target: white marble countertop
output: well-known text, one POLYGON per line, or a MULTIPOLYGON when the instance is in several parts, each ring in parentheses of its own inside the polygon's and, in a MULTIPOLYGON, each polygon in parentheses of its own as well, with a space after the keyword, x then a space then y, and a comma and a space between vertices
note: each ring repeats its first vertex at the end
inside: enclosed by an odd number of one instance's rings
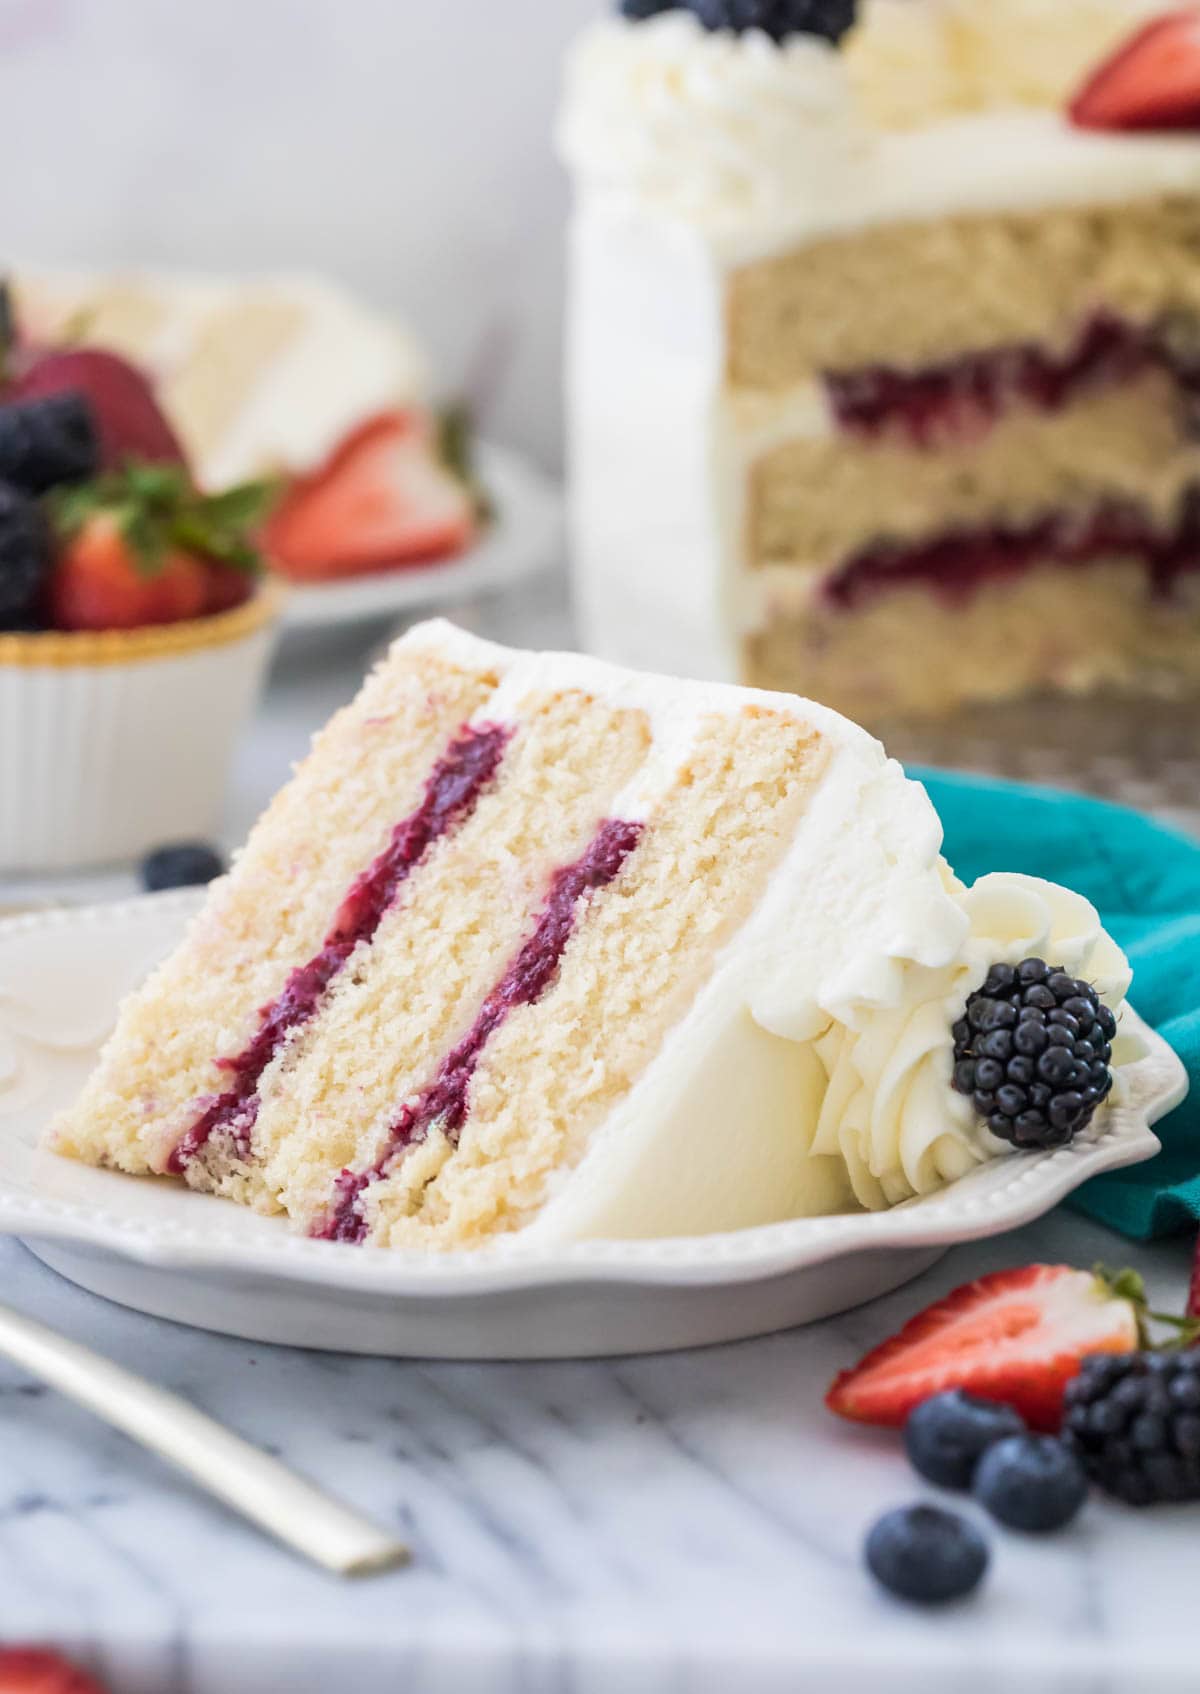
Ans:
MULTIPOLYGON (((913 1288, 813 1329, 705 1352, 630 1361, 499 1366, 401 1364, 266 1348, 171 1326, 108 1305, 61 1282, 14 1242, 0 1244, 4 1299, 184 1395, 345 1497, 400 1528, 417 1554, 410 1570, 352 1585, 312 1572, 120 1437, 0 1364, 0 1641, 52 1640, 98 1670, 117 1694, 582 1694, 959 1694, 1188 1694, 1200 1685, 1194 1615, 1200 1506, 1139 1515, 1095 1500, 1069 1534, 1041 1544, 993 1532, 994 1571, 978 1599, 937 1617, 911 1612, 875 1592, 859 1564, 861 1537, 879 1511, 920 1493, 892 1438, 839 1425, 821 1407, 828 1379, 925 1302, 978 1272, 1037 1259, 1132 1262, 1147 1273, 1160 1304, 1180 1309, 1187 1275, 1187 1244, 1133 1250, 1098 1228, 1062 1212, 1012 1237, 956 1251, 913 1288)), ((240 833, 319 721, 353 691, 366 651, 362 636, 286 655, 237 777, 229 834, 240 833)), ((562 608, 543 591, 501 618, 474 607, 490 631, 539 643, 562 638, 562 608)), ((97 880, 97 892, 123 892, 117 877, 97 880)))

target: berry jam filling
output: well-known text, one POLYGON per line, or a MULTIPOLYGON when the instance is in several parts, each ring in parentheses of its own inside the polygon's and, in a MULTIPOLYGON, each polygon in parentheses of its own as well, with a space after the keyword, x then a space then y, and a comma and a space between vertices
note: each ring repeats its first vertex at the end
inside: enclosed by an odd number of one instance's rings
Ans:
POLYGON ((246 1158, 259 1108, 258 1081, 291 1033, 313 1017, 326 991, 359 945, 371 941, 405 880, 437 840, 464 822, 496 773, 513 730, 490 724, 463 729, 429 775, 420 807, 396 827, 386 848, 350 888, 319 953, 292 972, 280 996, 259 1011, 260 1027, 245 1051, 218 1063, 231 1077, 230 1087, 210 1101, 173 1150, 167 1169, 180 1175, 218 1131, 231 1134, 239 1155, 246 1158))
POLYGON ((825 374, 824 383, 839 426, 853 435, 873 439, 896 430, 920 449, 979 439, 1009 408, 1022 403, 1047 414, 1061 411, 1081 395, 1123 385, 1152 370, 1166 371, 1189 399, 1200 395, 1200 352, 1194 327, 1175 317, 1140 326, 1109 312, 1093 315, 1068 351, 1059 355, 1035 343, 1011 344, 912 371, 881 365, 825 374))
POLYGON ((606 820, 579 861, 556 870, 535 927, 484 1002, 470 1030, 444 1060, 432 1084, 411 1104, 404 1107, 387 1134, 384 1150, 373 1166, 362 1172, 344 1170, 336 1180, 333 1208, 312 1233, 319 1239, 356 1244, 363 1242, 368 1228, 359 1202, 366 1188, 384 1176, 400 1154, 421 1141, 435 1125, 456 1145, 469 1109, 470 1084, 487 1043, 514 1007, 536 1004, 550 986, 579 916, 579 905, 585 896, 612 884, 641 837, 643 825, 628 821, 606 820))
POLYGON ((849 558, 821 587, 822 598, 839 609, 852 609, 888 590, 916 584, 930 586, 949 602, 963 599, 985 582, 1016 576, 1035 565, 1082 567, 1113 558, 1141 562, 1156 593, 1167 596, 1180 576, 1200 569, 1200 486, 1187 492, 1177 524, 1168 530, 1156 525, 1147 511, 1132 503, 1107 502, 1088 512, 1053 511, 1024 526, 997 525, 948 531, 930 539, 905 545, 881 540, 849 558))

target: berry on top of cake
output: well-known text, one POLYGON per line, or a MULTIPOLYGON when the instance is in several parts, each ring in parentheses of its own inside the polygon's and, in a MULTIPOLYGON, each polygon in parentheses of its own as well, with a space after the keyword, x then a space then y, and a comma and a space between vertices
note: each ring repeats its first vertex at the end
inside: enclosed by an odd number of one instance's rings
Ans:
POLYGON ((146 274, 95 276, 26 270, 15 278, 15 323, 41 374, 23 383, 105 386, 110 413, 116 409, 112 363, 145 372, 155 394, 157 419, 138 419, 131 397, 123 432, 137 431, 141 457, 186 457, 201 487, 213 493, 239 483, 269 479, 280 489, 269 547, 275 569, 304 582, 423 563, 462 552, 479 534, 482 502, 462 464, 448 459, 431 405, 423 357, 403 329, 324 280, 287 277, 254 281, 146 274))
POLYGON ((778 42, 793 34, 814 34, 836 42, 850 28, 854 20, 856 0, 620 0, 620 12, 627 19, 642 21, 669 11, 688 10, 709 30, 739 33, 760 30, 778 42))
POLYGON ((1045 881, 997 873, 965 889, 940 858, 941 828, 926 795, 853 723, 800 698, 634 673, 574 655, 517 653, 432 623, 402 637, 272 805, 174 955, 128 1004, 83 1096, 52 1131, 59 1153, 137 1174, 161 1173, 271 1212, 322 1240, 396 1247, 467 1248, 526 1229, 547 1239, 703 1233, 860 1207, 881 1209, 935 1190, 994 1158, 1062 1146, 1104 1113, 1136 1044, 1107 1048, 1130 980, 1126 962, 1085 900, 1045 881), (1010 1026, 1039 1033, 1073 1068, 1020 1081, 990 1086, 978 1057, 967 1094, 956 1048, 1010 1026), (1003 998, 1028 983, 1024 1016, 1003 998))
POLYGON ((1200 11, 1143 0, 866 0, 850 7, 696 0, 641 16, 613 14, 585 31, 570 59, 560 138, 575 179, 567 364, 571 524, 584 635, 590 648, 620 661, 804 692, 885 729, 893 718, 950 717, 973 705, 1043 695, 1186 696, 1200 691, 1200 447, 1195 432, 1200 303, 1200 11))

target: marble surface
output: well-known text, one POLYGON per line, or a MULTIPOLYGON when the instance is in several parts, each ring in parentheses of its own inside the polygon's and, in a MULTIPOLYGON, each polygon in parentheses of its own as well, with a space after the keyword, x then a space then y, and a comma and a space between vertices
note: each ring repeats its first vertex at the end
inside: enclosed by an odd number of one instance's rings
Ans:
MULTIPOLYGON (((876 1594, 858 1563, 862 1533, 879 1511, 919 1494, 892 1437, 839 1426, 820 1405, 827 1379, 926 1300, 978 1272, 1043 1256, 1082 1264, 1124 1252, 1100 1229, 1063 1214, 1003 1241, 957 1251, 912 1289, 817 1328, 712 1351, 633 1361, 542 1365, 406 1365, 257 1347, 166 1325, 111 1307, 56 1280, 15 1243, 0 1248, 6 1299, 177 1391, 404 1533, 417 1555, 408 1571, 352 1585, 314 1573, 89 1417, 0 1367, 0 1639, 54 1639, 104 1675, 118 1694, 541 1694, 877 1694, 960 1694, 967 1684, 989 1694, 1175 1694, 1196 1689, 1193 1597, 1200 1507, 1141 1515, 1094 1502, 1069 1534, 1041 1544, 993 1533, 994 1571, 977 1600, 930 1618, 876 1594)), ((1181 1300, 1187 1256, 1181 1245, 1134 1253, 1164 1303, 1181 1300)))
MULTIPOLYGON (((0 1363, 0 1641, 55 1641, 125 1694, 705 1694, 962 1694, 1184 1694, 1200 1685, 1192 1617, 1200 1507, 1141 1515, 1095 1501, 1071 1533, 1042 1544, 991 1531, 995 1567, 976 1601, 930 1618, 875 1593, 859 1564, 862 1534, 880 1510, 920 1494, 891 1437, 840 1426, 821 1407, 827 1380, 926 1301, 980 1272, 1033 1259, 1131 1261, 1145 1271, 1162 1306, 1180 1308, 1188 1269, 1186 1243, 1136 1250, 1064 1212, 1014 1236, 957 1251, 909 1290, 810 1330, 704 1352, 633 1361, 535 1365, 404 1365, 253 1346, 171 1326, 110 1306, 58 1280, 15 1242, 0 1244, 6 1300, 171 1388, 403 1532, 417 1554, 409 1571, 353 1585, 312 1572, 126 1441, 0 1363)), ((240 835, 319 721, 352 692, 368 651, 362 633, 324 644, 290 643, 237 773, 227 830, 240 835)), ((503 638, 558 642, 566 630, 564 603, 544 587, 504 607, 472 606, 465 619, 503 638)), ((129 879, 115 874, 68 892, 122 893, 129 879)), ((0 885, 0 903, 32 893, 0 885)))

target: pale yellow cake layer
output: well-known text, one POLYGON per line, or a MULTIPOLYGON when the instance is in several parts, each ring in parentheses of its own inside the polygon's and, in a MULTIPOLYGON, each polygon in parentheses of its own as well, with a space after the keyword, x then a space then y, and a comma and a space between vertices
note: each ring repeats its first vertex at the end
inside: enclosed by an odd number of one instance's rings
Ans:
POLYGON ((826 372, 852 370, 882 362, 909 369, 1001 345, 1030 341, 1064 347, 1099 306, 1145 323, 1167 312, 1194 318, 1200 311, 1200 198, 1176 197, 1123 205, 956 218, 879 227, 822 241, 741 267, 730 276, 727 301, 729 382, 736 387, 782 389, 826 372))
MULTIPOLYGON (((527 698, 517 709, 518 726, 496 788, 481 800, 471 820, 443 844, 381 929, 360 970, 335 987, 309 1036, 262 1080, 264 1104, 255 1134, 254 1198, 259 1205, 281 1205, 306 1229, 328 1208, 339 1171, 372 1164, 400 1110, 432 1080, 441 1061, 470 1027, 484 999, 530 928, 555 868, 578 858, 645 759, 651 742, 646 714, 572 692, 527 698)), ((247 1173, 228 1167, 222 1176, 236 1185, 247 1173)))
POLYGON ((218 449, 245 408, 247 398, 306 327, 306 305, 281 295, 239 299, 207 317, 184 365, 163 380, 163 397, 170 416, 177 421, 193 456, 200 462, 218 449))
POLYGON ((1182 579, 1169 599, 1152 594, 1142 567, 1116 560, 1072 569, 1049 565, 1032 568, 1019 578, 983 585, 960 603, 949 603, 924 586, 889 590, 851 612, 828 608, 815 597, 807 606, 777 611, 769 629, 748 639, 743 654, 744 681, 763 688, 790 689, 823 702, 876 728, 895 712, 943 716, 963 703, 1004 700, 1035 690, 1077 694, 1098 688, 1181 695, 1200 689, 1200 575, 1182 579))
POLYGON ((1175 518, 1184 489, 1200 480, 1200 444, 1185 433, 1177 389, 1166 373, 1149 372, 1135 382, 1084 397, 1063 412, 1047 414, 1021 407, 1001 418, 978 439, 921 449, 897 431, 869 440, 846 435, 790 442, 767 453, 752 469, 749 492, 747 554, 753 565, 783 562, 823 565, 846 558, 882 537, 917 540, 954 528, 1007 522, 1019 527, 1053 509, 1091 509, 1103 500, 1126 499, 1137 502, 1167 527, 1175 518))
POLYGON ((552 1177, 577 1166, 594 1131, 625 1096, 707 979, 720 950, 750 914, 790 840, 827 760, 826 746, 811 726, 750 706, 736 716, 715 719, 703 728, 679 775, 653 812, 645 833, 616 880, 581 909, 553 985, 536 1005, 517 1007, 488 1043, 471 1086, 470 1111, 457 1148, 437 1132, 401 1161, 395 1173, 367 1190, 366 1209, 373 1242, 390 1246, 468 1247, 527 1224, 545 1201, 552 1177))
POLYGON ((217 886, 182 947, 122 1009, 116 1032, 80 1100, 55 1126, 54 1143, 62 1154, 139 1173, 162 1169, 177 1140, 198 1115, 197 1103, 228 1085, 215 1060, 240 1054, 259 1027, 258 1010, 280 993, 291 971, 318 952, 348 887, 386 845, 396 824, 418 806, 429 773, 459 727, 489 697, 498 675, 418 651, 376 670, 355 703, 336 716, 317 739, 312 753, 256 826, 230 877, 217 886))

